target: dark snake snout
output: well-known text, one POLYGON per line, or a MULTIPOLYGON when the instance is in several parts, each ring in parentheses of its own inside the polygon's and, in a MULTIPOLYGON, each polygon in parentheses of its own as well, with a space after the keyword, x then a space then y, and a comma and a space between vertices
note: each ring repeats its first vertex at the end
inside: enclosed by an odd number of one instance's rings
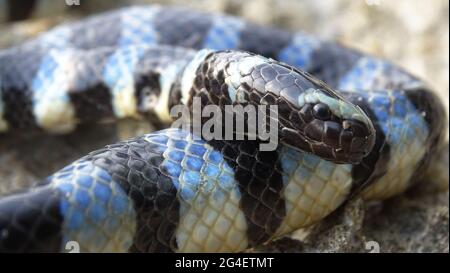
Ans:
POLYGON ((375 129, 371 123, 365 124, 359 121, 355 120, 347 120, 343 122, 343 129, 341 133, 340 141, 342 146, 344 150, 349 156, 350 161, 353 163, 358 163, 365 157, 369 154, 373 147, 375 143, 375 129))

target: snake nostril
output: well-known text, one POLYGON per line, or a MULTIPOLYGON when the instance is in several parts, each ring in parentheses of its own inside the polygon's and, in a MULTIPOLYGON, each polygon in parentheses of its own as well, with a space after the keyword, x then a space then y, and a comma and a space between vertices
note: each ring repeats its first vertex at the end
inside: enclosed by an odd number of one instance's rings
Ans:
POLYGON ((317 103, 319 104, 314 105, 313 109, 313 113, 314 117, 318 119, 325 120, 329 119, 331 117, 331 113, 329 107, 325 104, 321 103, 317 103))

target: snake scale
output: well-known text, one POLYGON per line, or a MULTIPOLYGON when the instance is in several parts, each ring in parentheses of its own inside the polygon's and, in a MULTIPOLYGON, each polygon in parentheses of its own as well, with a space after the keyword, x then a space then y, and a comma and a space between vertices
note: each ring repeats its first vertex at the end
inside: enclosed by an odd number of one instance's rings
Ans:
POLYGON ((351 196, 358 194, 364 198, 381 200, 402 192, 424 174, 443 141, 446 125, 444 108, 435 94, 420 80, 389 62, 302 32, 291 33, 283 30, 256 25, 228 15, 208 14, 183 8, 156 6, 139 6, 123 8, 57 27, 28 42, 0 52, 0 132, 25 132, 32 130, 62 134, 75 129, 77 124, 113 118, 146 117, 170 124, 170 107, 182 104, 192 108, 194 98, 200 98, 202 108, 214 105, 272 105, 278 105, 277 127, 279 144, 272 152, 259 149, 263 139, 226 140, 197 138, 191 130, 170 128, 111 145, 90 153, 28 189, 0 198, 0 252, 63 252, 67 242, 76 241, 82 252, 234 252, 260 245, 300 228, 316 223, 336 209, 351 196))

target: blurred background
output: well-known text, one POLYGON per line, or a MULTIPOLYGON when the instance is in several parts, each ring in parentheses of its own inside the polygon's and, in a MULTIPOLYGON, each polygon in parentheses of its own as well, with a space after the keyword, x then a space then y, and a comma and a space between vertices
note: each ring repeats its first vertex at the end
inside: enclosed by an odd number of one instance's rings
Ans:
MULTIPOLYGON (((86 15, 129 5, 156 3, 167 5, 183 5, 206 11, 221 12, 238 15, 254 22, 267 25, 273 25, 292 30, 303 30, 327 39, 337 40, 345 44, 388 59, 406 68, 411 72, 426 80, 441 93, 448 107, 449 88, 449 0, 401 0, 397 1, 379 0, 254 0, 241 1, 237 0, 168 0, 164 1, 138 0, 121 0, 117 1, 101 0, 23 0, 21 1, 9 1, 15 4, 9 14, 15 14, 15 18, 8 19, 34 18, 28 23, 11 25, 6 23, 1 26, 0 46, 6 46, 42 31, 64 20, 72 20, 86 15)), ((0 0, 0 22, 8 21, 7 0, 0 0)))
MULTIPOLYGON (((449 85, 449 1, 445 0, 320 0, 249 0, 245 1, 231 0, 176 0, 160 1, 138 0, 54 0, 16 1, 0 0, 0 48, 12 46, 38 34, 62 22, 123 6, 156 3, 167 5, 181 5, 207 11, 234 14, 260 24, 276 26, 293 31, 301 30, 312 33, 324 39, 335 40, 368 53, 388 59, 423 79, 440 95, 446 107, 448 117, 449 85)), ((405 194, 381 204, 363 204, 357 200, 344 207, 339 213, 332 215, 311 233, 307 230, 298 232, 260 250, 266 251, 353 252, 368 252, 365 246, 372 241, 378 242, 382 252, 449 252, 449 215, 448 170, 436 176, 444 176, 443 183, 438 184, 425 181, 405 194)), ((33 135, 25 136, 0 135, 0 194, 24 187, 35 181, 43 178, 86 153, 109 143, 153 130, 152 124, 134 121, 123 121, 116 124, 107 124, 99 126, 83 125, 77 132, 64 136, 33 135)), ((448 163, 448 147, 443 159, 448 163)))

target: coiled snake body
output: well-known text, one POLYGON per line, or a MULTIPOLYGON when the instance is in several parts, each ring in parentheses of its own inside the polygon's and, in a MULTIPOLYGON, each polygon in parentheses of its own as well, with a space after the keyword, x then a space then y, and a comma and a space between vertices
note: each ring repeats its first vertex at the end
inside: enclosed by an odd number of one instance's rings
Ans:
POLYGON ((61 251, 68 241, 77 241, 82 251, 193 252, 242 251, 318 221, 333 211, 352 195, 360 194, 367 199, 384 199, 403 191, 426 170, 443 139, 445 122, 443 106, 423 82, 388 62, 303 33, 292 33, 255 25, 230 16, 206 14, 180 8, 145 6, 126 8, 58 27, 29 42, 0 52, 0 131, 40 130, 61 133, 74 129, 78 123, 97 121, 112 117, 151 116, 170 123, 169 109, 181 103, 192 108, 193 98, 201 98, 201 107, 212 105, 278 105, 279 146, 273 151, 260 151, 261 139, 233 140, 208 140, 195 138, 192 132, 175 128, 167 129, 108 146, 91 153, 52 175, 32 188, 0 199, 0 251, 61 251))

